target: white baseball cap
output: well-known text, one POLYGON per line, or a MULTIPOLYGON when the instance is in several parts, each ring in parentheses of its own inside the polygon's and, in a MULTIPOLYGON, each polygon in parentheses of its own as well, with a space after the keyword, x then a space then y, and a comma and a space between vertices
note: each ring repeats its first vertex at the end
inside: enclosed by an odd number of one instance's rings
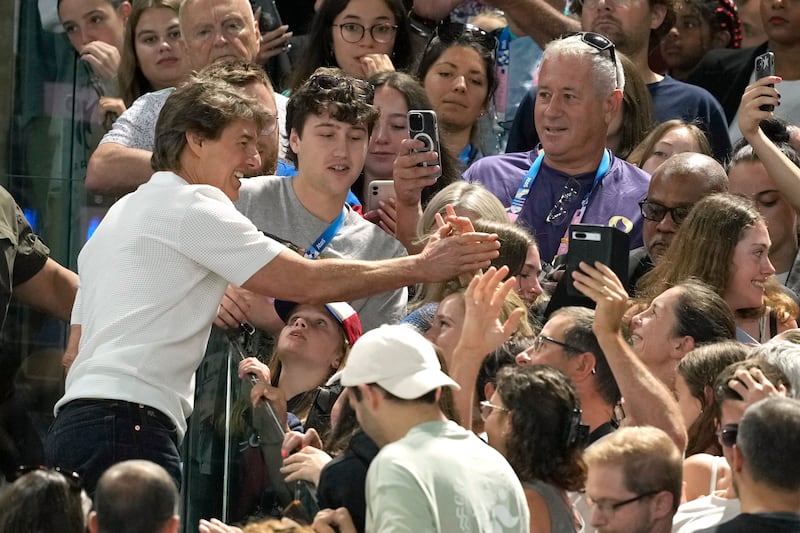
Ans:
POLYGON ((353 346, 343 369, 330 378, 329 383, 340 381, 344 387, 375 383, 397 397, 404 399, 416 399, 439 387, 448 386, 458 391, 461 387, 442 370, 433 345, 413 328, 402 325, 385 325, 363 334, 353 346))

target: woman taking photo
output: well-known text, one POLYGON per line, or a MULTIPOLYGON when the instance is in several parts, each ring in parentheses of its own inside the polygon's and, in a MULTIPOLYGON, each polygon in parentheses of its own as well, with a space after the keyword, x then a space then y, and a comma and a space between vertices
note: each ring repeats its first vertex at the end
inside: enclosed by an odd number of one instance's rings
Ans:
POLYGON ((424 52, 417 71, 417 76, 422 82, 429 99, 437 115, 442 145, 466 167, 482 156, 482 149, 477 142, 480 136, 477 130, 480 117, 487 112, 497 84, 495 61, 496 38, 478 27, 469 24, 447 23, 439 25, 424 52))

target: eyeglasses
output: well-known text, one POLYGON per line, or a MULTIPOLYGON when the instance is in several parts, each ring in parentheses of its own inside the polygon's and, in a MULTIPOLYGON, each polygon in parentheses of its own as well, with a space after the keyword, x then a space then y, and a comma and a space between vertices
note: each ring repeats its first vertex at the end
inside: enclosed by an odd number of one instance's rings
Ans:
POLYGON ((587 496, 586 500, 589 506, 604 514, 613 514, 622 507, 655 495, 662 491, 657 490, 641 494, 629 499, 617 502, 615 502, 604 500, 595 500, 587 496))
MULTIPOLYGON (((330 91, 339 90, 344 91, 344 98, 357 98, 372 104, 374 97, 374 86, 370 83, 360 79, 351 77, 341 77, 325 74, 318 74, 310 77, 308 81, 309 88, 313 91, 330 91)), ((333 99, 338 100, 338 98, 333 99)))
POLYGON ((259 136, 268 136, 272 134, 275 130, 277 126, 278 122, 278 115, 267 112, 264 114, 266 118, 264 122, 263 126, 260 132, 259 131, 259 136))
POLYGON ((544 335, 540 334, 533 339, 532 348, 535 353, 539 352, 543 346, 545 342, 547 342, 575 352, 581 352, 586 351, 579 348, 575 347, 571 345, 544 335))
POLYGON ((55 472, 63 476, 73 491, 80 491, 83 486, 82 478, 77 472, 66 470, 59 467, 49 467, 42 465, 31 465, 27 466, 20 466, 17 470, 15 476, 15 480, 18 479, 31 472, 40 471, 50 471, 55 472))
POLYGON ((661 222, 665 217, 669 213, 675 225, 680 225, 686 218, 691 210, 692 206, 679 206, 670 208, 659 203, 645 199, 639 202, 641 214, 644 219, 656 222, 661 222))
POLYGON ((423 53, 423 57, 427 55, 436 37, 441 42, 447 44, 455 43, 462 40, 468 42, 472 42, 476 43, 491 53, 492 57, 496 58, 497 38, 494 34, 487 32, 481 28, 471 24, 448 22, 444 22, 437 26, 423 53))
POLYGON ((486 399, 485 401, 480 401, 481 415, 482 420, 486 421, 490 415, 493 410, 498 410, 504 412, 510 412, 510 410, 504 407, 495 405, 486 399))
POLYGON ((717 436, 719 441, 722 446, 730 448, 734 446, 737 442, 738 428, 738 424, 729 424, 721 427, 717 432, 717 436))
POLYGON ((564 39, 575 36, 579 36, 582 42, 594 48, 600 52, 608 51, 611 60, 614 66, 615 76, 615 84, 618 89, 620 85, 619 80, 619 73, 617 67, 617 63, 614 43, 608 38, 601 34, 593 32, 582 31, 562 35, 560 38, 564 39))
POLYGON ((373 25, 368 28, 361 24, 352 22, 340 24, 335 24, 331 27, 338 27, 343 40, 349 43, 359 43, 364 37, 367 29, 375 42, 384 44, 390 42, 394 36, 398 26, 388 23, 384 23, 373 25))
POLYGON ((559 198, 546 217, 546 222, 555 225, 560 225, 567 217, 569 206, 572 201, 576 199, 580 191, 580 185, 577 180, 571 178, 566 182, 559 198))

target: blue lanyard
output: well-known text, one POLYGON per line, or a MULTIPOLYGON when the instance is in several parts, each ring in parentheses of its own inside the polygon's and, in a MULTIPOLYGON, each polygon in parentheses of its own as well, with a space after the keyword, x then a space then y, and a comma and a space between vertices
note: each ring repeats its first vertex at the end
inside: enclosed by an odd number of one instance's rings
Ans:
POLYGON ((341 227, 347 212, 346 208, 343 208, 341 212, 335 220, 331 222, 325 230, 316 240, 311 247, 306 250, 304 257, 310 259, 317 259, 321 253, 335 236, 341 227))
MULTIPOLYGON (((544 157, 544 151, 540 151, 538 156, 531 166, 513 199, 511 205, 507 210, 512 221, 516 221, 523 208, 532 187, 541 168, 544 157)), ((592 186, 585 195, 581 203, 579 210, 581 220, 592 194, 607 172, 610 165, 610 155, 608 150, 606 149, 596 172, 592 186)), ((573 219, 573 223, 578 223, 581 221, 575 222, 573 219)))

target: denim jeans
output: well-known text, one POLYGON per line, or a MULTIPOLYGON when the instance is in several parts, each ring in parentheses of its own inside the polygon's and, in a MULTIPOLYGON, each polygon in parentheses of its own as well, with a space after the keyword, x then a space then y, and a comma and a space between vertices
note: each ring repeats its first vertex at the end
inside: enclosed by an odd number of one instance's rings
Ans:
POLYGON ((113 464, 130 459, 143 459, 151 461, 164 467, 180 489, 181 479, 180 455, 178 451, 176 426, 165 414, 149 406, 117 400, 86 399, 71 401, 62 407, 50 428, 45 443, 45 453, 48 465, 77 471, 82 477, 87 491, 91 496, 102 473, 113 464))

